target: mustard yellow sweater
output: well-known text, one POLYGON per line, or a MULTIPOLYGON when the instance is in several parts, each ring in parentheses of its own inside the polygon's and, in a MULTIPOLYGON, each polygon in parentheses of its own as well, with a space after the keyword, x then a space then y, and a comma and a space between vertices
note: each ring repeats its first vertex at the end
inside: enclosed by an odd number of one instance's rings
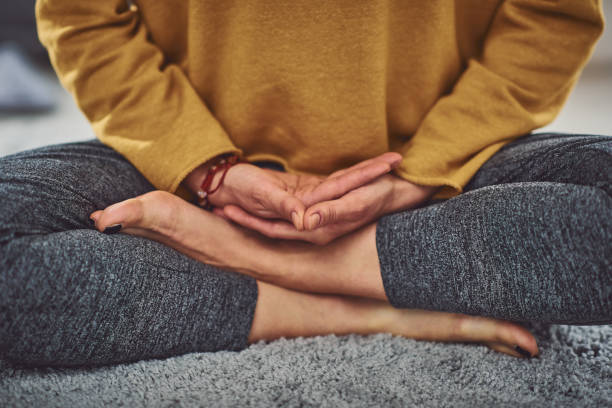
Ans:
POLYGON ((38 0, 37 9, 39 35, 64 86, 72 93, 100 139, 131 161, 157 188, 174 192, 194 168, 220 153, 240 152, 249 160, 267 159, 281 162, 290 171, 326 174, 389 150, 399 152, 405 157, 396 174, 417 184, 443 186, 440 196, 457 195, 481 165, 505 143, 551 121, 560 110, 604 25, 600 0, 196 0, 138 0, 129 7, 125 0, 38 0))

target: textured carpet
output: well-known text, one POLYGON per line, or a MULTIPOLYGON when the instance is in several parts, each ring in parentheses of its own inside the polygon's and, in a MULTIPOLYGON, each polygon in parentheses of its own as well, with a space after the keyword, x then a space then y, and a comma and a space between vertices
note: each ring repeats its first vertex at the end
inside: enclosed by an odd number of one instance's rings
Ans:
POLYGON ((479 406, 544 406, 565 407, 588 406, 612 406, 612 326, 535 326, 542 356, 528 361, 505 356, 477 345, 419 342, 386 335, 337 337, 333 336, 259 343, 241 352, 197 353, 173 358, 91 369, 21 369, 0 361, 0 406, 58 407, 141 406, 266 406, 327 406, 331 407, 370 406, 468 407, 479 406))

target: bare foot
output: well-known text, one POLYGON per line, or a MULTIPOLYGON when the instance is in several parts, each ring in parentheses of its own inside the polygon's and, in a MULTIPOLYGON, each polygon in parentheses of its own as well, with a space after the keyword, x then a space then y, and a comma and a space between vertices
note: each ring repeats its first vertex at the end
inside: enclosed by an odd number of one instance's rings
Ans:
POLYGON ((276 285, 302 291, 367 297, 386 300, 382 282, 375 243, 375 223, 324 246, 294 241, 273 240, 234 224, 219 216, 203 210, 170 193, 159 191, 149 193, 111 205, 104 210, 94 212, 91 216, 100 231, 120 225, 122 232, 155 240, 173 248, 199 261, 216 266, 233 270, 276 285))
POLYGON ((333 334, 341 335, 353 333, 362 334, 388 333, 412 339, 445 342, 471 342, 484 344, 497 351, 517 357, 529 357, 539 354, 535 338, 522 326, 501 320, 448 313, 406 309, 395 309, 386 302, 354 297, 326 295, 299 292, 258 281, 259 295, 249 341, 254 342, 260 340, 271 340, 283 337, 291 337, 333 334))
POLYGON ((489 318, 459 314, 410 309, 387 309, 387 303, 381 309, 381 313, 387 317, 380 320, 384 328, 380 331, 400 335, 411 339, 447 342, 469 342, 482 343, 494 350, 518 357, 529 357, 536 356, 539 352, 535 338, 528 330, 517 324, 506 321, 489 318))
POLYGON ((267 278, 257 271, 264 268, 258 268, 266 241, 255 239, 255 233, 233 225, 229 221, 193 205, 172 194, 161 191, 154 191, 116 204, 91 214, 91 219, 95 221, 97 229, 102 232, 115 231, 119 228, 121 232, 155 240, 171 247, 195 259, 208 264, 237 271, 261 279, 267 278))

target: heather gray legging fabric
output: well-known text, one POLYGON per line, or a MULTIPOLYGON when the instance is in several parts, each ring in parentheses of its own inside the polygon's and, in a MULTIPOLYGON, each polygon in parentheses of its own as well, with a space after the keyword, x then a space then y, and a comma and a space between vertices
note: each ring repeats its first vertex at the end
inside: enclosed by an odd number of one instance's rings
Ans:
POLYGON ((47 147, 0 158, 0 351, 6 358, 28 364, 55 365, 107 364, 174 355, 196 351, 237 350, 246 346, 257 297, 257 288, 254 279, 218 269, 193 260, 166 246, 146 239, 121 234, 105 235, 92 228, 88 217, 91 212, 109 205, 154 190, 153 186, 121 156, 97 141, 47 147))
MULTIPOLYGON (((94 210, 154 189, 123 157, 96 141, 48 147, 0 158, 0 351, 5 358, 27 364, 50 365, 107 364, 174 355, 196 351, 233 350, 245 347, 257 297, 255 280, 196 262, 156 242, 125 235, 103 235, 92 228, 87 217, 94 210)), ((612 322, 611 219, 612 138, 599 136, 537 135, 519 139, 495 155, 475 176, 464 195, 415 210, 384 217, 377 227, 377 241, 384 285, 392 305, 468 313, 525 321, 597 323, 612 322)))
POLYGON ((508 145, 496 154, 480 169, 460 196, 419 209, 387 216, 380 220, 377 230, 377 244, 385 290, 391 304, 397 307, 419 308, 497 317, 510 320, 581 324, 612 323, 612 137, 604 136, 541 134, 525 137, 508 145))

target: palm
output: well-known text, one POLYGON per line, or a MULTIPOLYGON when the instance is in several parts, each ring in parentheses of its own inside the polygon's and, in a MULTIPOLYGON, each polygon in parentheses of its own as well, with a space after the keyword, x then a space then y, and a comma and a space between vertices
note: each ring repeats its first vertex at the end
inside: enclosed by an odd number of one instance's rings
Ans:
POLYGON ((262 171, 267 172, 267 176, 274 180, 278 187, 300 199, 307 207, 312 203, 312 196, 314 191, 325 181, 325 177, 313 175, 295 174, 266 169, 262 171))
POLYGON ((253 165, 240 165, 233 167, 228 175, 223 187, 218 194, 210 195, 210 203, 218 207, 223 207, 230 204, 239 206, 255 216, 272 219, 278 218, 291 220, 291 212, 304 213, 305 207, 301 199, 306 196, 322 182, 323 178, 310 175, 297 175, 266 169, 262 169, 253 165))

